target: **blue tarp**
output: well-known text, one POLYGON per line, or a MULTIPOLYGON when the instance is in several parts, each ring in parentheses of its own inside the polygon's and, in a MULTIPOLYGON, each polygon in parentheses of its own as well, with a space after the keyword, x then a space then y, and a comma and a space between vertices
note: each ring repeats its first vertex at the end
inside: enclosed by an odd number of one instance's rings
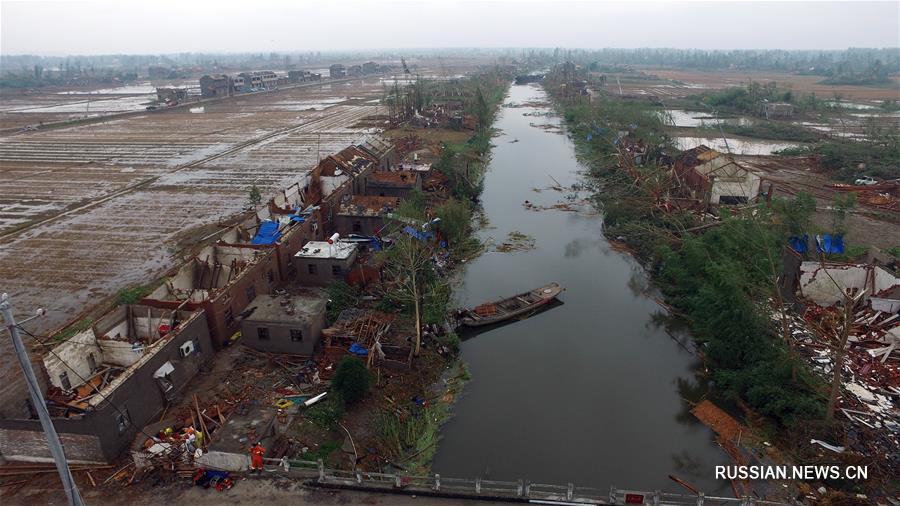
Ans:
POLYGON ((843 254, 845 250, 842 234, 828 235, 830 234, 824 234, 816 237, 816 243, 817 251, 821 253, 828 253, 843 254))
POLYGON ((302 223, 306 221, 307 220, 303 217, 299 216, 295 214, 296 215, 290 215, 289 217, 291 221, 296 222, 302 223))
POLYGON ((275 221, 268 220, 260 223, 256 236, 252 239, 251 244, 258 245, 266 245, 273 244, 283 235, 278 231, 279 223, 275 221))
POLYGON ((428 242, 434 238, 433 234, 429 231, 420 231, 416 229, 411 226, 407 226, 402 230, 409 235, 424 242, 428 242))
POLYGON ((360 356, 368 356, 368 350, 364 347, 355 342, 350 346, 349 351, 351 353, 360 356))
POLYGON ((791 236, 789 239, 789 244, 796 252, 800 253, 804 253, 808 251, 808 242, 809 238, 807 234, 804 234, 802 237, 798 236, 791 236))

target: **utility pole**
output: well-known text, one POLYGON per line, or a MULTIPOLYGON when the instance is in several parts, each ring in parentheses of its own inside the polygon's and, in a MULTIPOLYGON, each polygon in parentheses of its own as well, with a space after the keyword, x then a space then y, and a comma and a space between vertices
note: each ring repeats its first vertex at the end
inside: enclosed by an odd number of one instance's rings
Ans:
MULTIPOLYGON (((70 470, 57 433, 53 425, 27 353, 18 332, 18 325, 15 321, 12 313, 9 295, 3 292, 0 296, 0 309, 7 329, 12 339, 16 355, 24 375, 34 408, 37 412, 46 437, 49 449, 55 461, 63 487, 68 499, 70 506, 84 506, 84 502, 76 485, 70 470)), ((42 316, 47 312, 43 309, 38 309, 35 315, 22 321, 24 323, 42 316)))

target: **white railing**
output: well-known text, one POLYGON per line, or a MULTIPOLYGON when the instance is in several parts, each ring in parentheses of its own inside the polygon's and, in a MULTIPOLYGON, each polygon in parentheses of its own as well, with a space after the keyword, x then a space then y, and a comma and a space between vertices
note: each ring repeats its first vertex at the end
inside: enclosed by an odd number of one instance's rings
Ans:
POLYGON ((501 499, 520 502, 549 501, 565 504, 606 504, 621 505, 630 504, 654 506, 661 505, 696 505, 700 506, 719 505, 787 505, 782 502, 760 500, 750 497, 736 498, 680 494, 657 491, 624 490, 613 487, 606 491, 596 488, 577 486, 573 484, 562 485, 531 483, 523 480, 511 481, 444 477, 439 474, 420 476, 397 473, 383 473, 325 468, 323 461, 265 459, 264 471, 291 477, 307 479, 311 485, 317 486, 423 495, 501 499))

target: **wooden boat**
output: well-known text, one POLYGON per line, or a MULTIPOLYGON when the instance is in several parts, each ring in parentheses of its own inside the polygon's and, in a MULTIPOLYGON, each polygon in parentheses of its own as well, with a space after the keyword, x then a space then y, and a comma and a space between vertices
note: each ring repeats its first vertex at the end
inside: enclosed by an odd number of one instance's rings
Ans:
POLYGON ((474 327, 483 326, 497 323, 531 312, 555 299, 564 289, 554 282, 547 285, 522 293, 490 303, 483 304, 471 309, 465 310, 461 313, 460 323, 465 326, 474 327))

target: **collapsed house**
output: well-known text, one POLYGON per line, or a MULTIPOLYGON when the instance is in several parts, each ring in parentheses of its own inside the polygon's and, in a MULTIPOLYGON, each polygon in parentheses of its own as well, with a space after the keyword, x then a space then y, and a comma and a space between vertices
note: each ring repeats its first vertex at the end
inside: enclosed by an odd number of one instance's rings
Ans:
POLYGON ((325 322, 325 311, 328 298, 323 291, 315 289, 305 289, 302 293, 294 294, 285 293, 277 295, 260 295, 251 303, 247 310, 249 314, 242 319, 242 344, 261 351, 311 356, 321 337, 321 332, 325 322))
POLYGON ((203 309, 207 315, 212 341, 216 348, 223 347, 240 328, 238 316, 258 294, 271 293, 278 283, 277 275, 278 267, 275 251, 219 244, 208 246, 196 254, 164 280, 163 284, 142 300, 141 304, 168 309, 182 308, 193 309, 203 309))
MULTIPOLYGON (((139 429, 158 416, 168 404, 177 401, 178 395, 212 356, 212 347, 204 310, 164 309, 141 305, 122 305, 101 317, 88 329, 78 333, 45 354, 42 364, 49 380, 46 395, 48 410, 71 463, 103 463, 111 461, 130 445, 139 429)), ((0 419, 0 453, 5 459, 38 462, 53 462, 37 415, 27 419, 0 419)))
POLYGON ((737 205, 747 203, 757 198, 760 194, 761 178, 758 174, 742 166, 731 158, 704 145, 682 152, 675 160, 673 171, 683 187, 697 200, 705 206, 726 205, 737 205))

